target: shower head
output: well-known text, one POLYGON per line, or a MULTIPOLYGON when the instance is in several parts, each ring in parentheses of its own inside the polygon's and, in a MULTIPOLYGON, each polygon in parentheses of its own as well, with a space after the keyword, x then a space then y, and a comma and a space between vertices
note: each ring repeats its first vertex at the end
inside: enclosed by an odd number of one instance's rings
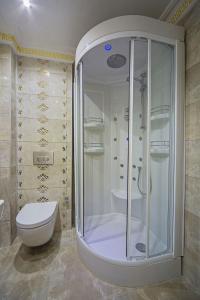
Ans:
POLYGON ((107 65, 112 68, 119 68, 123 67, 126 63, 126 57, 120 54, 114 54, 110 56, 109 56, 107 60, 107 65))
MULTIPOLYGON (((144 92, 147 86, 146 84, 147 72, 145 72, 141 73, 138 77, 134 77, 134 81, 138 82, 138 84, 139 82, 141 86, 140 89, 141 92, 144 92)), ((128 82, 130 81, 130 77, 129 75, 126 79, 127 83, 128 82)))
POLYGON ((138 77, 134 77, 134 80, 139 82, 140 84, 144 84, 144 82, 147 76, 147 74, 148 73, 145 72, 141 73, 138 77))

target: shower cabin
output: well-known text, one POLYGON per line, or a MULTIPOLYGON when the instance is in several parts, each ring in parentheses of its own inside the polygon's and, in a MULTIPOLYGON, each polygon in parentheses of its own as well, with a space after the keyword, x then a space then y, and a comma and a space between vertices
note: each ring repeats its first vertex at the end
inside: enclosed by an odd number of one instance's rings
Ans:
POLYGON ((183 250, 184 148, 184 112, 184 33, 182 28, 153 19, 139 16, 124 16, 105 21, 88 32, 79 43, 76 54, 74 122, 75 154, 75 185, 77 241, 80 257, 89 269, 102 279, 115 284, 133 287, 170 279, 181 275, 181 258, 183 250))

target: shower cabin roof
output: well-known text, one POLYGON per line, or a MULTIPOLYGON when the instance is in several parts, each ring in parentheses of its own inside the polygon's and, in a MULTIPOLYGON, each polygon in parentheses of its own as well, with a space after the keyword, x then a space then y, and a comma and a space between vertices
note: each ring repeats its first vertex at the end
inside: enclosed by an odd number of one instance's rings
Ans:
POLYGON ((175 40, 184 41, 184 28, 180 26, 175 25, 155 19, 143 16, 128 15, 110 19, 99 24, 87 32, 80 41, 77 48, 76 53, 76 66, 80 60, 85 53, 92 48, 97 45, 111 39, 122 37, 128 37, 141 36, 154 39, 158 38, 169 42, 169 44, 174 42, 175 44, 175 40))

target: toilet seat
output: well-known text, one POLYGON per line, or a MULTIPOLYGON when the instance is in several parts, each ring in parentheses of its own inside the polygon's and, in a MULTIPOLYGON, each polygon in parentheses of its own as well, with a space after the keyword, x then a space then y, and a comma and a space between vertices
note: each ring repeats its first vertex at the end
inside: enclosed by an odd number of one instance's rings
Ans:
POLYGON ((16 218, 16 222, 18 227, 20 228, 27 229, 31 229, 39 227, 48 223, 53 219, 55 214, 57 211, 57 203, 58 202, 54 201, 53 202, 37 203, 29 203, 24 206, 18 214, 16 218))

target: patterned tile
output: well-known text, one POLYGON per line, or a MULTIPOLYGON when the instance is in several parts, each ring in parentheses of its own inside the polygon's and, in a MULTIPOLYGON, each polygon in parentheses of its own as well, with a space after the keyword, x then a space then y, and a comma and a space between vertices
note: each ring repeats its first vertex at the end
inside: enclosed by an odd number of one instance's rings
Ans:
POLYGON ((44 181, 46 181, 49 177, 49 176, 43 173, 39 175, 38 174, 37 179, 38 179, 43 182, 44 181))
POLYGON ((38 129, 37 132, 43 135, 46 135, 48 133, 48 129, 47 129, 43 127, 42 127, 38 129))
POLYGON ((49 109, 49 107, 45 104, 43 103, 39 105, 38 108, 40 111, 45 111, 49 109))
POLYGON ((44 185, 40 185, 37 189, 40 193, 44 193, 48 190, 48 186, 44 185))
POLYGON ((72 152, 71 151, 71 143, 67 143, 71 136, 71 119, 70 114, 72 113, 71 104, 71 93, 70 91, 72 78, 71 67, 66 64, 24 57, 21 57, 18 61, 18 74, 17 79, 18 83, 17 100, 17 113, 18 135, 17 147, 18 165, 18 208, 22 206, 27 202, 42 202, 58 200, 62 209, 61 218, 62 228, 71 228, 71 218, 67 217, 67 211, 71 206, 71 189, 70 185, 71 179, 71 171, 70 164, 72 152), (45 165, 33 166, 33 151, 40 151, 45 148, 45 151, 54 151, 54 165, 50 167, 45 165))

